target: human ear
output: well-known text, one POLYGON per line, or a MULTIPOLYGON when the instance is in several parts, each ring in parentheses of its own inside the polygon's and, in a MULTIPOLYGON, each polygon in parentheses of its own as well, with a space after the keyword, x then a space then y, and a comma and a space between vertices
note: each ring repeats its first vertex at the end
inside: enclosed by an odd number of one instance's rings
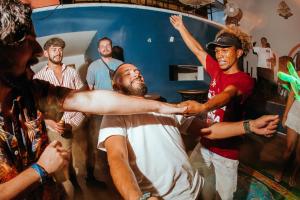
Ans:
POLYGON ((43 52, 44 56, 48 58, 49 56, 48 52, 45 50, 43 52))
POLYGON ((237 52, 237 58, 240 58, 243 54, 244 53, 242 49, 238 49, 237 52))

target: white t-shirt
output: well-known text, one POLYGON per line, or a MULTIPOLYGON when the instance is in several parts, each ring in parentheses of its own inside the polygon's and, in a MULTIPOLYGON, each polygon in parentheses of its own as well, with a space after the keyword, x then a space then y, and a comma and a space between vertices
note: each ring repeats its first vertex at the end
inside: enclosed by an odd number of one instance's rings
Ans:
POLYGON ((257 52, 258 58, 258 66, 256 67, 266 68, 271 69, 271 62, 270 62, 267 60, 273 57, 273 53, 271 49, 270 48, 254 47, 253 46, 253 50, 256 54, 257 52))
POLYGON ((103 144, 106 139, 113 135, 121 135, 127 138, 129 147, 128 150, 130 165, 135 175, 140 188, 144 192, 151 192, 151 194, 159 196, 167 200, 191 200, 196 199, 201 187, 203 181, 197 170, 193 169, 189 161, 180 133, 186 131, 192 120, 178 115, 169 115, 154 113, 124 116, 104 116, 101 126, 98 143, 98 148, 105 151, 103 144))

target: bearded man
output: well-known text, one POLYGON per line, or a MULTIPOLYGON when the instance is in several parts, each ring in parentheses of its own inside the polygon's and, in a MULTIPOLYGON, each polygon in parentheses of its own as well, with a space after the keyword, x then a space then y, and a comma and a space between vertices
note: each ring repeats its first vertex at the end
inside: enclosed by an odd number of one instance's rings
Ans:
MULTIPOLYGON (((60 38, 55 37, 46 41, 44 45, 44 55, 48 60, 47 65, 41 69, 38 73, 34 75, 33 79, 38 79, 46 81, 56 86, 64 87, 77 90, 81 89, 85 86, 81 80, 79 75, 75 69, 69 65, 63 64, 63 51, 65 47, 65 42, 60 38)), ((80 112, 62 112, 58 119, 45 119, 47 130, 47 134, 50 141, 57 140, 61 142, 63 147, 71 152, 72 148, 72 142, 73 134, 74 130, 78 128, 84 119, 84 114, 80 112)), ((79 193, 81 190, 76 178, 75 170, 71 161, 68 167, 61 171, 56 173, 55 176, 57 182, 62 182, 65 189, 70 200, 74 198, 74 190, 79 193)))
MULTIPOLYGON (((101 89, 108 90, 112 90, 111 82, 110 77, 115 69, 122 63, 122 61, 112 58, 112 41, 109 37, 104 37, 98 40, 98 51, 100 58, 91 63, 88 69, 86 79, 90 90, 97 90, 101 89)), ((89 117, 89 126, 88 137, 87 153, 86 168, 87 172, 86 181, 87 184, 95 185, 96 184, 101 187, 105 187, 105 182, 97 180, 94 174, 107 174, 106 169, 106 154, 102 152, 98 152, 96 148, 97 142, 98 131, 102 120, 102 116, 97 115, 93 115, 89 117), (97 165, 100 170, 95 172, 95 165, 97 165)))

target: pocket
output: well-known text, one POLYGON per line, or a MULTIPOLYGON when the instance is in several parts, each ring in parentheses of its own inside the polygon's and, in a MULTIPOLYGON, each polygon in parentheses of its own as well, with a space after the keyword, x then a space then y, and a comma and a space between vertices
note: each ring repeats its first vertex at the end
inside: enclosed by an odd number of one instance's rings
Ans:
POLYGON ((235 168, 237 169, 239 162, 238 160, 226 159, 225 157, 222 162, 224 166, 224 167, 232 169, 236 169, 235 168))
POLYGON ((219 165, 223 168, 232 169, 237 169, 239 162, 238 160, 229 159, 216 154, 215 153, 213 157, 215 163, 216 161, 218 164, 219 165))

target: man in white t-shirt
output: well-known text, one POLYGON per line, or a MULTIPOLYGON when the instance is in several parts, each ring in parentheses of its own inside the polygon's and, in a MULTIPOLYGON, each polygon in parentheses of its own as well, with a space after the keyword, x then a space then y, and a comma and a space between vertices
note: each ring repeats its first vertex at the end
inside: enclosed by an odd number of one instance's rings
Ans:
MULTIPOLYGON (((104 116, 101 126, 98 143, 98 148, 107 151, 109 165, 111 174, 116 187, 124 199, 155 200, 159 199, 174 200, 181 200, 185 199, 192 200, 197 199, 203 184, 203 177, 200 176, 198 171, 193 169, 185 150, 183 142, 180 133, 201 134, 213 139, 228 137, 245 134, 247 132, 254 131, 260 134, 272 134, 278 122, 278 116, 267 116, 251 121, 228 123, 219 123, 205 129, 206 123, 195 118, 188 118, 178 115, 169 115, 154 113, 148 113, 146 114, 111 116, 104 116)), ((117 68, 114 76, 112 85, 114 90, 124 94, 135 96, 142 99, 147 92, 147 88, 140 72, 133 64, 123 64, 117 68)))
POLYGON ((271 60, 274 58, 273 53, 270 47, 267 46, 268 43, 266 38, 264 37, 262 37, 261 40, 261 47, 253 47, 253 52, 257 54, 258 58, 258 63, 257 67, 271 69, 271 60))
POLYGON ((278 61, 276 61, 276 57, 275 53, 271 49, 270 45, 265 37, 261 37, 261 47, 253 47, 253 53, 257 54, 258 59, 257 70, 257 85, 259 85, 259 90, 258 88, 257 92, 261 93, 263 98, 267 98, 271 96, 275 93, 277 92, 277 83, 276 85, 278 66, 278 61))

